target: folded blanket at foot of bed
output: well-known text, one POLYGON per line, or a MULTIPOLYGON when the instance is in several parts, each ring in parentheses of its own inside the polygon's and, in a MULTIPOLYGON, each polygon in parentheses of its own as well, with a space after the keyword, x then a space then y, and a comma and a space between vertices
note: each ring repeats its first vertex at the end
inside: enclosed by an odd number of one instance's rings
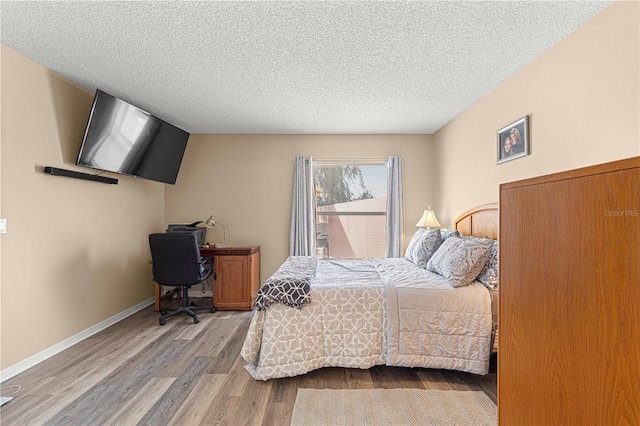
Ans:
POLYGON ((290 307, 299 308, 311 301, 310 294, 310 283, 315 274, 317 262, 317 258, 313 256, 290 256, 271 277, 269 277, 265 283, 260 289, 257 294, 254 308, 258 310, 263 310, 268 306, 275 303, 281 303, 290 307))

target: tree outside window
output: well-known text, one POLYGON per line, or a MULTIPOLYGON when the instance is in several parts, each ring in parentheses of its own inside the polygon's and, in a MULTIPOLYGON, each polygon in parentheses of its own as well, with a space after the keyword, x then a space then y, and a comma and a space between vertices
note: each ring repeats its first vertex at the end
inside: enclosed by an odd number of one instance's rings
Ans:
POLYGON ((318 162, 314 163, 314 170, 316 194, 316 242, 318 257, 345 258, 385 257, 385 239, 387 184, 386 166, 384 161, 362 163, 318 162))

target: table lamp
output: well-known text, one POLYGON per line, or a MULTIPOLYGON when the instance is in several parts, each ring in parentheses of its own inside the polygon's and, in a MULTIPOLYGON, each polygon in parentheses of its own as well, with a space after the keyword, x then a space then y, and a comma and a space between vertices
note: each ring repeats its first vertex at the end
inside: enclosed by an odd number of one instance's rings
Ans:
POLYGON ((226 227, 220 222, 215 220, 215 219, 214 215, 211 215, 205 222, 205 226, 208 228, 212 228, 218 225, 222 226, 224 231, 224 237, 223 242, 219 242, 214 245, 217 248, 227 248, 228 246, 226 240, 226 227))

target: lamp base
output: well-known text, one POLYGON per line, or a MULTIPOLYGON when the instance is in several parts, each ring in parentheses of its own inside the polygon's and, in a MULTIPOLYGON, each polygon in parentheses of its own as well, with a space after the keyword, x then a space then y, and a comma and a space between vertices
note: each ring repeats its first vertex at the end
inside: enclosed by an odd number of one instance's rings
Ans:
POLYGON ((227 242, 219 242, 214 245, 216 249, 217 248, 226 248, 230 247, 225 243, 227 242))

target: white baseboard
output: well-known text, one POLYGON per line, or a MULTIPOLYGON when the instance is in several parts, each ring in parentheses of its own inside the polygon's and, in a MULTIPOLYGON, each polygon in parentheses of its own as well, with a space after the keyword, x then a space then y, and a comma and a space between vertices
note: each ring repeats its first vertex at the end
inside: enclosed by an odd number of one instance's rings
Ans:
POLYGON ((152 304, 155 302, 155 298, 150 298, 130 308, 70 337, 7 368, 0 371, 0 383, 13 377, 68 348, 122 320, 152 304))

